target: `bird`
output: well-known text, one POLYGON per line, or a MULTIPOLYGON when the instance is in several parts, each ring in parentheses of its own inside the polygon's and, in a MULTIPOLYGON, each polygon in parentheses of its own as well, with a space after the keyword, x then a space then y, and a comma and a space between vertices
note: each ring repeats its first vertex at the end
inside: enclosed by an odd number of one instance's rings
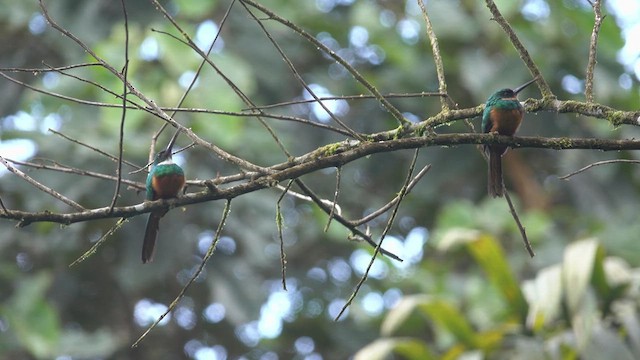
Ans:
MULTIPOLYGON (((185 183, 185 177, 183 169, 172 161, 172 148, 181 130, 178 129, 165 149, 156 154, 150 170, 146 180, 146 200, 153 201, 160 199, 166 199, 175 198, 183 187, 185 183)), ((145 264, 153 260, 155 245, 158 233, 160 220, 168 211, 167 207, 162 209, 154 210, 150 213, 148 218, 143 242, 142 253, 142 262, 145 264)))
MULTIPOLYGON (((499 90, 491 95, 485 103, 482 120, 482 129, 484 133, 512 136, 515 134, 521 123, 524 115, 524 109, 517 98, 517 94, 522 90, 537 80, 537 77, 514 89, 507 88, 499 90)), ((502 173, 502 157, 508 147, 504 145, 485 145, 484 150, 489 159, 488 184, 488 193, 493 197, 502 197, 504 192, 503 178, 502 173)))

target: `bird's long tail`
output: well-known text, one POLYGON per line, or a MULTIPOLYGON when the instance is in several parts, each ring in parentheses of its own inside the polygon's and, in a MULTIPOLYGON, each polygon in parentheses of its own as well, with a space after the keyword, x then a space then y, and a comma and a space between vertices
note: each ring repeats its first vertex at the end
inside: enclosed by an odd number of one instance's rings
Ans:
POLYGON ((501 153, 494 150, 489 150, 489 161, 488 184, 488 193, 493 197, 502 197, 504 185, 503 186, 502 165, 502 158, 501 153))
POLYGON ((152 261, 155 250, 155 245, 159 228, 159 224, 160 220, 164 213, 160 212, 151 212, 148 219, 145 232, 142 250, 142 262, 147 263, 152 261))

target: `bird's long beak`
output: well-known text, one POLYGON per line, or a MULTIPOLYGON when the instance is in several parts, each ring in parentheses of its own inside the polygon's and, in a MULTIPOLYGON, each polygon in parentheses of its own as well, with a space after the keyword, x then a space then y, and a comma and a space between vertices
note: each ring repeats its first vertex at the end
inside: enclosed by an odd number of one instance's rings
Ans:
POLYGON ((514 89, 513 90, 514 93, 517 94, 522 90, 531 84, 538 80, 538 77, 536 77, 531 80, 522 85, 521 85, 514 89))
POLYGON ((172 149, 176 141, 178 136, 181 131, 182 130, 178 129, 173 136, 170 141, 165 150, 166 153, 170 156, 172 152, 172 149))

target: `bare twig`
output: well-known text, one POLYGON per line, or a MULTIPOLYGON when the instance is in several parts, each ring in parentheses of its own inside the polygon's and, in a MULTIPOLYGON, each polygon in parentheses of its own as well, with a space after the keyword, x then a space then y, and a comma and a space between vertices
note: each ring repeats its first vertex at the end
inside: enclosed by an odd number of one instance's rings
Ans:
POLYGON ((109 236, 113 235, 116 231, 122 227, 122 225, 128 220, 125 218, 120 218, 115 225, 110 228, 91 248, 84 253, 78 258, 69 265, 70 268, 79 264, 84 261, 97 252, 97 249, 107 240, 109 236))
POLYGON ((542 76, 537 66, 529 54, 527 50, 518 38, 510 24, 506 21, 498 9, 493 0, 486 0, 486 3, 495 21, 499 24, 508 36, 511 42, 517 51, 520 57, 524 62, 528 68, 532 76, 539 78, 536 82, 538 85, 543 97, 553 97, 553 94, 549 86, 542 76))
MULTIPOLYGON (((124 100, 124 105, 122 101, 120 104, 99 103, 87 104, 88 105, 103 107, 116 107, 120 108, 125 107, 128 109, 132 109, 141 110, 149 112, 145 107, 135 102, 128 98, 123 99, 123 95, 115 92, 100 83, 75 75, 65 71, 67 67, 54 67, 42 62, 46 67, 64 76, 72 78, 81 82, 89 84, 114 97, 114 98, 124 100)), ((55 96, 54 93, 43 90, 46 95, 55 96)), ((83 99, 72 98, 77 102, 82 103, 83 99)))
MULTIPOLYGON (((51 162, 54 165, 49 165, 40 163, 21 161, 13 160, 8 158, 4 158, 9 162, 13 164, 25 166, 36 169, 40 169, 60 172, 62 173, 75 174, 81 176, 87 176, 105 180, 116 181, 116 177, 110 175, 67 166, 51 160, 45 159, 41 159, 39 160, 51 162)), ((140 190, 144 189, 144 186, 137 182, 125 179, 121 179, 122 183, 137 189, 140 190)))
POLYGON ((595 16, 594 24, 590 41, 588 63, 586 72, 585 93, 586 101, 591 104, 594 100, 593 89, 593 79, 595 68, 597 61, 597 46, 600 28, 604 19, 607 15, 603 16, 601 10, 601 0, 595 0, 593 3, 589 2, 593 8, 595 16))
MULTIPOLYGON (((248 161, 233 155, 208 142, 204 141, 189 129, 179 124, 163 110, 151 99, 147 97, 129 82, 125 81, 123 75, 111 65, 99 56, 81 40, 76 36, 56 23, 51 17, 46 8, 42 0, 39 0, 40 7, 43 14, 48 23, 56 30, 73 41, 95 59, 103 67, 126 84, 129 91, 141 100, 148 106, 151 113, 184 132, 189 138, 197 144, 215 153, 220 158, 225 161, 232 163, 242 168, 247 169, 261 173, 265 173, 265 169, 248 161)), ((0 72, 0 75, 15 82, 17 81, 0 72)), ((200 55, 203 52, 194 45, 194 50, 197 50, 200 55)), ((161 8, 160 4, 154 1, 154 3, 161 8)), ((168 17, 169 21, 174 18, 168 17)), ((116 107, 121 107, 121 104, 116 107)), ((43 91, 38 89, 42 93, 43 91)))
MULTIPOLYGON (((246 105, 251 108, 255 108, 255 105, 249 97, 225 74, 220 69, 193 41, 189 35, 185 32, 177 22, 157 0, 151 0, 154 5, 165 17, 180 33, 184 39, 183 43, 185 44, 200 56, 227 84, 246 105)), ((271 127, 257 114, 255 116, 261 124, 267 131, 280 149, 287 157, 291 157, 291 155, 282 143, 271 127)))
POLYGON ((286 292, 287 289, 286 282, 286 254, 284 250, 284 238, 283 234, 284 222, 281 209, 281 203, 284 197, 289 191, 290 188, 293 183, 293 180, 290 180, 278 199, 276 203, 276 225, 278 230, 278 234, 280 242, 280 248, 281 270, 281 279, 283 288, 286 292))
POLYGON ((42 72, 61 72, 67 70, 86 67, 92 67, 96 66, 100 67, 102 64, 95 62, 93 63, 84 63, 68 65, 57 67, 51 67, 44 62, 45 68, 18 68, 12 67, 8 68, 0 67, 0 72, 17 72, 21 73, 25 72, 34 74, 35 75, 42 72))
MULTIPOLYGON (((175 117, 178 110, 180 108, 195 85, 207 61, 203 59, 196 70, 194 75, 178 102, 175 108, 170 115, 171 118, 175 117)), ((235 1, 234 0, 229 6, 221 22, 220 31, 216 34, 207 51, 205 56, 209 56, 215 45, 220 35, 220 32, 226 21, 235 1)), ((154 155, 155 144, 159 135, 163 132, 167 125, 165 122, 160 129, 154 134, 150 147, 149 156, 149 162, 151 162, 154 155)), ((168 33, 160 32, 171 36, 175 39, 183 43, 183 41, 168 33)))
MULTIPOLYGON (((118 157, 117 157, 97 148, 79 140, 71 137, 63 133, 57 131, 53 129, 49 128, 48 131, 65 139, 96 152, 101 155, 106 157, 114 161, 118 161, 118 157)), ((123 159, 123 163, 135 168, 140 168, 139 166, 133 163, 123 159)))
POLYGON ((11 172, 20 177, 26 181, 40 190, 50 195, 68 205, 79 211, 85 211, 86 209, 79 204, 54 190, 42 184, 34 179, 30 177, 20 170, 16 168, 7 161, 4 157, 0 156, 0 162, 11 172))
MULTIPOLYGON (((347 220, 340 215, 334 213, 334 218, 340 223, 347 228, 354 234, 365 240, 368 244, 375 248, 379 245, 367 234, 363 232, 356 227, 351 225, 348 220, 347 220)), ((327 206, 321 200, 311 189, 306 186, 303 182, 296 178, 295 181, 297 186, 305 193, 313 199, 313 200, 325 213, 330 214, 331 208, 327 206)), ((384 249, 378 250, 383 254, 393 259, 399 261, 403 261, 398 256, 384 249)))
MULTIPOLYGON (((94 106, 98 107, 121 108, 122 104, 121 103, 117 104, 107 103, 92 101, 76 98, 69 96, 38 88, 27 83, 14 78, 0 71, 0 76, 1 76, 10 81, 33 91, 39 93, 56 98, 84 105, 94 106)), ((94 85, 96 84, 87 80, 82 79, 78 77, 65 73, 58 71, 63 74, 94 85)), ((128 105, 127 108, 132 109, 138 108, 139 109, 145 110, 153 114, 150 110, 139 106, 133 105, 128 105)), ((103 90, 107 88, 101 87, 103 90)), ((115 95, 113 96, 119 97, 119 95, 115 95)))
MULTIPOLYGON (((383 214, 400 201, 400 195, 397 195, 396 197, 383 206, 377 210, 360 219, 354 220, 350 222, 355 226, 358 226, 368 222, 374 219, 383 214)), ((407 190, 408 194, 413 188, 420 180, 431 168, 431 163, 422 168, 411 181, 408 185, 407 190)))
MULTIPOLYGON (((318 101, 343 100, 353 100, 372 99, 376 99, 376 97, 372 95, 361 94, 359 95, 352 95, 334 96, 318 97, 318 99, 301 99, 259 106, 258 107, 244 110, 264 110, 279 107, 303 104, 314 103, 318 101)), ((383 94, 382 96, 387 99, 394 98, 411 98, 434 97, 436 96, 448 98, 448 95, 440 92, 422 92, 418 93, 393 93, 383 94)))
MULTIPOLYGON (((294 191, 289 188, 291 187, 287 186, 278 185, 275 187, 285 192, 289 195, 301 200, 309 202, 314 202, 314 200, 310 197, 294 191)), ((341 209, 339 205, 327 199, 320 199, 320 200, 323 204, 327 206, 334 207, 339 215, 340 213, 341 215, 341 209)))
POLYGON ((255 21, 281 56, 296 79, 330 117, 334 121, 354 138, 363 141, 363 137, 348 126, 334 114, 320 98, 313 91, 304 80, 297 70, 294 65, 279 45, 263 25, 261 20, 256 17, 249 9, 246 4, 242 3, 246 10, 255 21))
POLYGON ((127 104, 127 97, 128 89, 127 91, 129 59, 129 36, 128 17, 126 7, 124 0, 121 0, 121 4, 124 18, 125 38, 124 57, 124 64, 122 72, 123 76, 123 88, 122 101, 121 118, 119 132, 118 154, 118 158, 116 170, 116 176, 117 178, 113 197, 110 205, 110 209, 113 209, 119 196, 122 177, 122 166, 124 142, 124 127, 126 118, 127 104))
POLYGON ((0 199, 0 206, 4 212, 8 212, 8 209, 5 207, 4 202, 3 203, 1 196, 0 199))
POLYGON ((327 223, 324 228, 324 232, 328 231, 335 212, 337 207, 337 203, 340 190, 341 182, 341 168, 339 167, 337 168, 336 169, 336 182, 334 196, 332 203, 331 211, 330 212, 328 218, 327 223))
POLYGON ((503 183, 503 192, 510 209, 510 212, 516 223, 521 234, 525 248, 532 259, 535 255, 535 254, 526 234, 525 228, 520 221, 519 217, 511 200, 508 192, 503 183))
POLYGON ((414 156, 411 163, 404 183, 398 195, 399 199, 396 204, 390 217, 383 231, 372 255, 369 263, 366 269, 351 295, 342 308, 334 320, 337 321, 351 304, 357 295, 362 285, 365 283, 371 268, 372 267, 381 248, 383 242, 388 232, 391 228, 396 217, 402 200, 407 193, 409 185, 412 179, 412 175, 416 164, 419 152, 419 148, 414 151, 414 156))
POLYGON ((145 338, 147 334, 157 326, 170 312, 174 310, 177 305, 193 282, 198 278, 208 261, 213 254, 220 237, 227 218, 230 211, 230 205, 231 201, 230 200, 226 202, 220 222, 216 231, 216 235, 208 250, 194 274, 184 286, 176 297, 171 303, 167 309, 144 333, 132 344, 131 348, 137 347, 140 342, 145 338))
MULTIPOLYGON (((447 87, 442 59, 440 52, 437 38, 434 31, 423 0, 418 0, 419 5, 426 25, 426 31, 430 41, 433 53, 433 58, 435 63, 437 76, 438 77, 439 91, 440 93, 447 94, 447 87)), ((443 111, 447 111, 449 109, 449 105, 447 102, 445 97, 441 97, 441 107, 443 111)))
MULTIPOLYGON (((73 97, 38 88, 2 73, 3 69, 0 69, 0 76, 12 82, 36 92, 49 96, 84 105, 99 107, 116 108, 122 108, 122 104, 90 101, 73 97)), ((81 64, 54 68, 50 67, 45 69, 9 68, 12 72, 27 72, 32 73, 37 72, 54 71, 82 82, 95 86, 117 98, 121 98, 122 96, 95 82, 64 72, 63 70, 76 67, 93 66, 99 66, 99 64, 92 63, 90 64, 81 64)), ((321 123, 293 116, 266 113, 261 111, 257 114, 261 117, 285 121, 296 122, 334 132, 351 137, 350 133, 345 130, 321 123)), ((239 117, 256 117, 256 113, 225 111, 199 108, 165 107, 159 106, 162 111, 176 113, 180 112, 193 113, 201 113, 239 117)), ((155 116, 156 115, 150 107, 145 107, 134 102, 128 99, 126 108, 129 110, 140 110, 145 111, 155 116)), ((416 97, 423 96, 439 96, 426 93, 415 94, 416 97)), ((356 95, 346 98, 367 98, 366 96, 356 95)), ((260 110, 271 106, 257 107, 255 109, 260 110)), ((322 97, 321 100, 329 100, 322 97)), ((316 100, 311 100, 308 102, 313 102, 316 100)))
POLYGON ((397 108, 396 108, 369 82, 352 66, 335 52, 329 48, 310 34, 290 21, 279 16, 264 6, 252 0, 241 0, 242 2, 251 6, 262 12, 272 19, 291 29, 303 37, 309 42, 319 49, 320 49, 341 65, 354 76, 355 79, 369 90, 376 98, 392 115, 400 125, 405 126, 409 125, 410 123, 397 108))
POLYGON ((567 180, 571 177, 578 174, 583 172, 593 167, 601 165, 616 163, 631 163, 640 164, 640 160, 620 159, 615 159, 611 160, 607 160, 595 162, 581 168, 580 169, 563 176, 562 176, 558 178, 562 180, 567 180))

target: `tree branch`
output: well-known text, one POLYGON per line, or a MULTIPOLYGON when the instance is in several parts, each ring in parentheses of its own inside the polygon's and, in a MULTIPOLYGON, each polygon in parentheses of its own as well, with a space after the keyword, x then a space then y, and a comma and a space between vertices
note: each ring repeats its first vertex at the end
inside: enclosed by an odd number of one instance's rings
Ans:
POLYGON ((595 16, 594 24, 590 41, 588 63, 586 72, 585 93, 586 101, 591 104, 594 101, 593 88, 593 79, 595 68, 597 61, 597 46, 600 28, 605 17, 601 12, 601 0, 595 0, 595 2, 591 4, 593 8, 595 16))
MULTIPOLYGON (((434 31, 423 0, 418 0, 426 27, 426 31, 431 44, 438 80, 439 93, 447 94, 447 85, 445 77, 443 61, 441 56, 437 38, 434 31)), ((447 102, 447 98, 441 97, 441 110, 446 111, 450 108, 447 102)))
POLYGON ((511 42, 517 51, 520 57, 529 69, 532 76, 538 78, 537 83, 544 98, 554 96, 549 86, 541 75, 540 71, 528 52, 515 33, 512 27, 504 18, 498 9, 493 0, 486 0, 486 3, 493 17, 492 19, 498 23, 508 36, 511 42))
POLYGON ((274 165, 268 168, 269 175, 259 175, 253 180, 213 192, 208 190, 188 194, 177 199, 154 201, 131 206, 115 207, 111 213, 108 207, 73 213, 29 212, 10 210, 0 214, 0 218, 19 220, 18 226, 25 226, 33 222, 46 221, 67 224, 90 220, 109 218, 130 217, 168 206, 173 207, 222 199, 232 199, 238 196, 255 191, 276 186, 279 182, 300 177, 319 170, 331 167, 338 167, 370 155, 404 149, 412 149, 435 146, 452 146, 470 144, 486 144, 505 145, 515 148, 542 148, 558 150, 586 149, 612 151, 627 150, 640 150, 640 140, 612 140, 589 138, 553 138, 531 137, 513 137, 488 134, 445 134, 425 137, 414 137, 372 142, 359 142, 355 140, 348 140, 323 147, 284 163, 274 165))

